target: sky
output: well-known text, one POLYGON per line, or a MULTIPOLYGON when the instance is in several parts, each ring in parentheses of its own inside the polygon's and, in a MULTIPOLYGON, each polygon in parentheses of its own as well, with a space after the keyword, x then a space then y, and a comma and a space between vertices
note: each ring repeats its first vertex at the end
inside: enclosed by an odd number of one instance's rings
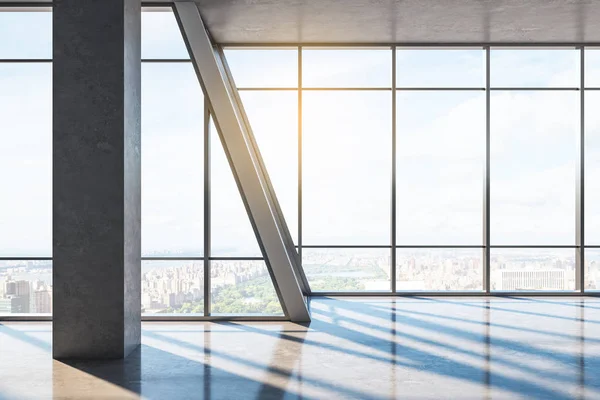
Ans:
MULTIPOLYGON (((303 149, 303 244, 308 245, 390 245, 392 140, 392 99, 390 90, 324 91, 303 91, 302 139, 303 149)), ((403 245, 483 245, 483 202, 485 155, 485 92, 481 90, 462 91, 398 91, 396 108, 397 124, 397 241, 403 245)), ((577 143, 580 127, 579 91, 506 91, 496 90, 491 93, 491 241, 493 245, 575 245, 577 143)), ((148 64, 142 66, 142 234, 144 255, 203 256, 203 152, 203 95, 190 63, 148 64)), ((1 64, 0 69, 0 220, 0 256, 51 256, 51 64, 1 64)), ((296 91, 242 91, 242 99, 292 234, 297 241, 298 167, 298 97, 296 91)), ((580 53, 573 49, 528 49, 491 50, 491 83, 493 87, 578 88, 580 53)), ((214 128, 211 133, 212 225, 212 256, 260 256, 260 252, 214 128)), ((391 49, 345 50, 306 49, 303 53, 303 87, 392 87, 391 49)), ((453 50, 398 49, 397 57, 397 87, 466 87, 474 89, 485 87, 485 52, 481 49, 453 50)), ((227 50, 227 57, 238 87, 297 87, 297 50, 252 50, 227 50)), ((0 58, 51 58, 51 18, 49 13, 0 13, 0 58)), ((600 245, 600 118, 596 112, 600 103, 600 92, 586 92, 586 243, 600 245)), ((143 13, 143 58, 187 58, 186 50, 171 13, 143 13)), ((600 50, 586 50, 586 83, 600 88, 600 50)))

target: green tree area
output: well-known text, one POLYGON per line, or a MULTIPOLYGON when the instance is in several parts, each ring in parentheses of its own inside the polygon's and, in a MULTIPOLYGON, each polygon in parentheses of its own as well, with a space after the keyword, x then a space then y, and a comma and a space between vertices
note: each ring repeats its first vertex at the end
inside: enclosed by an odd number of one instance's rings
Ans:
POLYGON ((266 275, 235 285, 230 285, 219 288, 214 291, 212 301, 212 313, 229 314, 247 314, 258 313, 272 315, 282 315, 283 312, 272 283, 270 276, 266 275))
POLYGON ((365 290, 364 282, 367 280, 381 280, 389 279, 388 274, 375 264, 343 265, 316 264, 318 265, 304 265, 303 268, 310 282, 311 291, 358 291, 365 290))
MULTIPOLYGON (((255 314, 282 315, 283 313, 269 274, 242 283, 215 288, 212 293, 211 314, 255 314)), ((357 267, 352 266, 308 265, 305 269, 312 291, 358 291, 366 289, 362 281, 372 279, 387 279, 387 274, 375 265, 369 265, 357 267), (354 272, 360 272, 362 276, 356 277, 342 275, 354 272)), ((204 302, 201 300, 196 302, 187 302, 177 308, 167 308, 162 312, 176 314, 203 314, 204 302)))
MULTIPOLYGON (((214 289, 212 295, 211 313, 216 314, 258 314, 279 315, 283 314, 281 307, 269 275, 265 275, 236 285, 228 285, 214 289)), ((202 300, 197 302, 187 302, 178 308, 168 308, 163 312, 176 314, 181 313, 192 313, 203 314, 204 303, 202 300)))

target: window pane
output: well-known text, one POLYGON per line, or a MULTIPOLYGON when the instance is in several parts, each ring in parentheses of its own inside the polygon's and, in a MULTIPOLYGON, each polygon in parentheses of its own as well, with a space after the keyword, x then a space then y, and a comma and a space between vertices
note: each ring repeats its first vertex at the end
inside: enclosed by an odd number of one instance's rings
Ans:
POLYGON ((390 249, 354 248, 350 249, 336 248, 325 249, 321 248, 303 248, 302 253, 303 268, 309 283, 312 292, 325 291, 354 292, 352 291, 390 291, 390 249))
POLYGON ((572 92, 498 92, 491 97, 491 244, 502 245, 573 245, 575 241, 576 145, 579 132, 579 94, 572 92))
POLYGON ((585 249, 585 283, 584 287, 586 291, 600 291, 600 249, 585 249))
POLYGON ((597 88, 600 87, 600 48, 586 48, 585 53, 585 83, 586 87, 593 87, 597 88))
POLYGON ((481 88, 485 87, 485 50, 480 49, 435 49, 431 50, 421 49, 402 49, 397 51, 396 55, 397 87, 477 87, 481 88))
POLYGON ((52 12, 0 12, 0 55, 0 59, 4 58, 17 59, 52 59, 52 12))
POLYGON ((481 291, 483 287, 483 249, 403 249, 397 249, 396 273, 397 279, 396 285, 397 291, 481 291))
POLYGON ((226 59, 235 81, 237 87, 241 88, 246 87, 298 87, 298 49, 226 49, 225 52, 226 59))
POLYGON ((595 245, 600 245, 600 115, 597 111, 600 106, 600 92, 593 91, 585 93, 585 105, 586 109, 585 116, 585 204, 585 238, 586 244, 595 245))
POLYGON ((203 94, 192 65, 185 63, 148 63, 143 65, 142 72, 142 250, 144 256, 201 256, 203 252, 203 205, 204 201, 203 192, 203 94))
POLYGON ((391 67, 392 63, 391 58, 391 49, 350 49, 346 50, 334 49, 310 49, 304 48, 302 53, 303 63, 303 87, 391 87, 391 80, 392 74, 391 67))
POLYGON ((485 94, 477 92, 400 92, 397 97, 397 244, 440 245, 481 245, 483 228, 483 196, 485 156, 485 94))
POLYGON ((145 8, 146 12, 142 12, 142 35, 142 59, 188 59, 189 55, 173 12, 155 11, 148 11, 145 8))
POLYGON ((203 260, 178 261, 161 260, 159 261, 142 261, 142 313, 146 315, 159 314, 185 314, 204 315, 204 275, 203 260))
POLYGON ((248 260, 244 261, 211 261, 211 315, 234 314, 252 314, 283 315, 283 311, 264 261, 257 261, 248 260))
POLYGON ((491 270, 491 290, 498 291, 552 291, 575 290, 575 249, 491 249, 491 260, 490 264, 491 270))
POLYGON ((40 314, 52 314, 52 261, 0 260, 0 316, 10 314, 27 314, 31 313, 40 314))
POLYGON ((579 68, 580 52, 575 49, 538 49, 523 48, 519 49, 491 49, 490 59, 491 87, 579 87, 580 72, 579 68))
POLYGON ((382 245, 390 244, 391 105, 391 93, 362 91, 332 92, 304 92, 303 128, 303 244, 333 244, 382 245))
POLYGON ((231 169, 215 126, 211 123, 211 205, 211 257, 251 257, 262 256, 259 246, 231 169))
POLYGON ((241 97, 259 148, 289 229, 294 240, 297 244, 298 228, 298 134, 298 95, 296 91, 291 92, 263 91, 241 92, 241 97))
POLYGON ((9 64, 0 64, 0 187, 2 191, 0 198, 0 256, 41 256, 48 257, 52 255, 52 65, 48 63, 9 64))

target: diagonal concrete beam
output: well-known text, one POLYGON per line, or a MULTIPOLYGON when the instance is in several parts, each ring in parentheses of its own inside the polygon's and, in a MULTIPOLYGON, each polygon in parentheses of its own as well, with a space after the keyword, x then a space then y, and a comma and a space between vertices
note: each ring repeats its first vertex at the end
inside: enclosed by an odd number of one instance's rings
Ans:
MULTIPOLYGON (((306 295, 310 293, 309 283, 306 277, 299 257, 293 257, 292 259, 295 273, 302 292, 306 295)), ((285 232, 282 236, 286 241, 286 246, 291 246, 295 251, 295 245, 289 230, 278 201, 274 201, 276 209, 275 215, 280 221, 278 222, 285 232)), ((222 47, 218 46, 215 51, 219 65, 226 71, 226 75, 229 80, 232 87, 236 88, 234 80, 227 63, 222 47)), ((259 166, 270 190, 268 195, 276 199, 276 194, 274 190, 265 166, 262 157, 258 157, 259 166)), ((251 126, 247 116, 243 107, 241 107, 240 112, 244 120, 245 124, 251 132, 251 126)), ((250 135, 250 140, 257 154, 261 154, 259 148, 253 135, 250 135)), ((236 89, 231 92, 238 104, 243 104, 239 95, 239 91, 236 89)))
POLYGON ((176 2, 173 8, 201 85, 208 100, 209 106, 223 146, 260 246, 277 293, 286 314, 294 322, 307 322, 311 320, 301 285, 305 284, 297 275, 299 264, 299 258, 280 208, 249 123, 222 54, 214 48, 207 32, 196 4, 192 2, 176 2))

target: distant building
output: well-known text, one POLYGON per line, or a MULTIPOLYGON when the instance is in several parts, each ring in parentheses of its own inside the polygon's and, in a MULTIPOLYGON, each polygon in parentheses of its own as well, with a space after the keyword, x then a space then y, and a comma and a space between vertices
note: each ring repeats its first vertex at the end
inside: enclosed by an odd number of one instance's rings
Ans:
POLYGON ((173 293, 169 294, 169 301, 168 305, 173 308, 180 307, 185 302, 185 298, 183 294, 181 293, 173 293))
POLYGON ((4 285, 5 286, 5 290, 4 291, 6 296, 15 295, 16 295, 16 282, 12 281, 6 281, 4 285))
POLYGON ((505 270, 495 271, 495 290, 504 291, 538 290, 559 291, 567 289, 566 275, 564 269, 548 269, 544 270, 505 270))
POLYGON ((29 296, 18 296, 10 295, 5 298, 0 300, 0 313, 24 314, 30 312, 30 305, 29 296))
POLYGON ((9 281, 5 282, 5 297, 11 301, 11 313, 27 313, 31 312, 31 293, 29 281, 20 280, 18 281, 9 281))
POLYGON ((142 305, 145 309, 149 309, 152 308, 152 297, 147 293, 142 293, 142 305))
POLYGON ((30 282, 25 280, 18 280, 20 281, 16 281, 16 295, 19 296, 29 296, 31 291, 30 282))
POLYGON ((20 280, 18 281, 9 281, 5 282, 5 295, 8 296, 12 295, 17 296, 30 296, 30 285, 29 281, 20 280))
POLYGON ((38 313, 52 313, 52 288, 45 288, 34 292, 34 296, 35 312, 38 313))
POLYGON ((12 304, 11 306, 12 300, 8 298, 0 298, 0 314, 8 314, 12 313, 12 304))

